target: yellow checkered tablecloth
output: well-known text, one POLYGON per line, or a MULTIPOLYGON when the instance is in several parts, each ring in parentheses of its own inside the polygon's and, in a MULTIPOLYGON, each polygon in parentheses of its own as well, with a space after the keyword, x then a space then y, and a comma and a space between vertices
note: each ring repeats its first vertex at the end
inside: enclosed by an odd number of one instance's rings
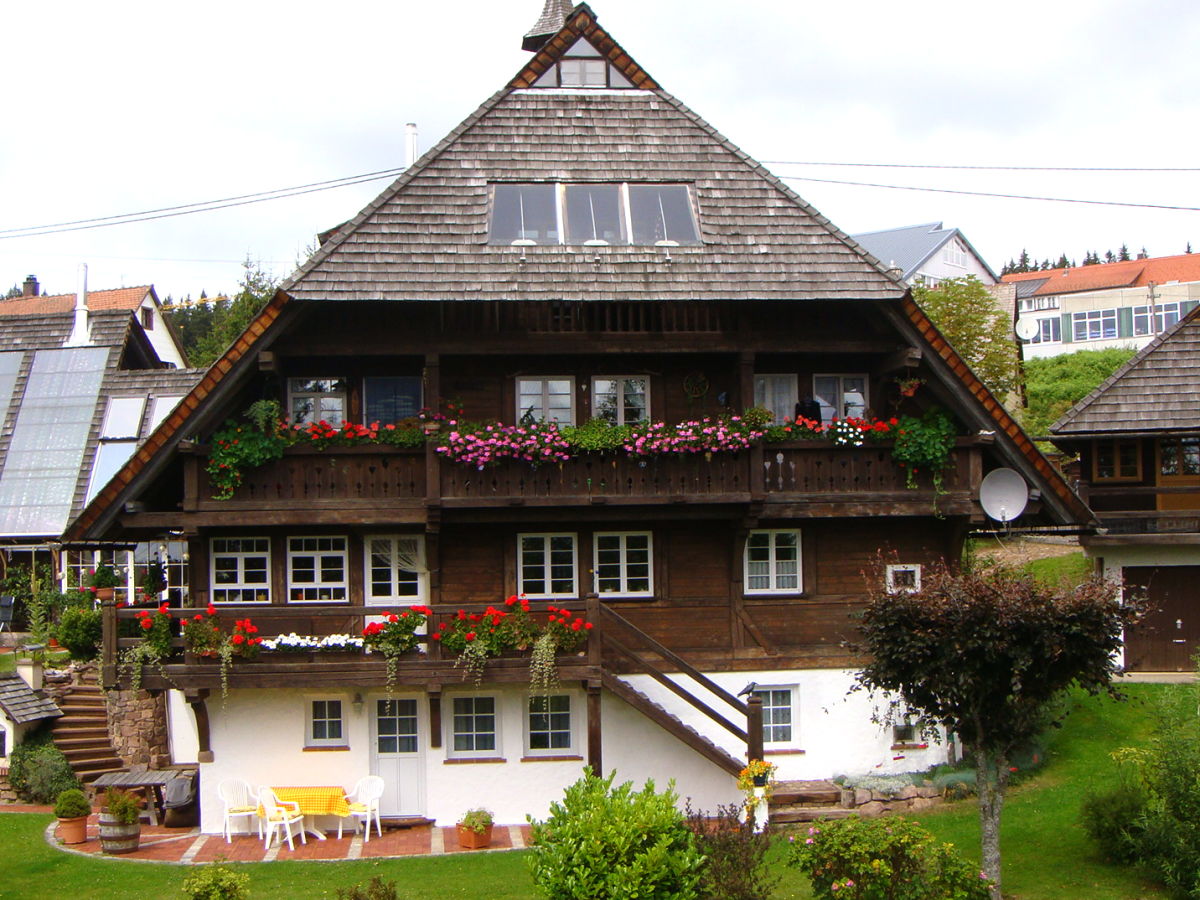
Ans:
POLYGON ((273 788, 277 798, 282 801, 291 801, 299 804, 299 812, 303 815, 330 815, 345 817, 350 816, 350 808, 343 788, 335 786, 312 786, 310 787, 277 787, 273 788))

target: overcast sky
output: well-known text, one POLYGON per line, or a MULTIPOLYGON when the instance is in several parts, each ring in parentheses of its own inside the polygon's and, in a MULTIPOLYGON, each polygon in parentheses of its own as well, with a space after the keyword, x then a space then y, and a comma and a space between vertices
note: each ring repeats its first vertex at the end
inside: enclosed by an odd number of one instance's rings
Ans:
MULTIPOLYGON (((403 166, 405 122, 417 122, 423 153, 505 83, 528 60, 519 43, 540 12, 544 0, 455 0, 446 3, 213 0, 202 4, 69 2, 9 4, 4 13, 4 141, 0 145, 0 292, 34 272, 50 293, 73 292, 78 264, 87 262, 91 289, 154 283, 161 298, 232 291, 247 255, 282 279, 318 233, 353 216, 385 187, 387 180, 183 217, 33 237, 11 237, 14 229, 148 210, 301 185, 403 166)), ((1200 5, 1191 0, 1125 3, 1114 0, 1009 0, 1005 3, 739 0, 593 0, 600 23, 667 89, 777 175, 982 192, 1200 208, 1200 173, 1048 173, 813 166, 796 163, 839 162, 969 166, 1184 167, 1200 165, 1200 5)), ((1200 212, 1003 199, 788 180, 799 194, 849 234, 938 220, 961 229, 996 271, 1024 247, 1036 258, 1144 246, 1154 257, 1184 252, 1189 240, 1200 252, 1200 212)))

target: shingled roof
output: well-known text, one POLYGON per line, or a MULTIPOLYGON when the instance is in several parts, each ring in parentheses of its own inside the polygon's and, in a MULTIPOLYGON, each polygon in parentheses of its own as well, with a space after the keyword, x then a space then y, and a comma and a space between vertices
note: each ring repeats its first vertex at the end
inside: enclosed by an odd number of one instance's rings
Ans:
POLYGON ((1052 425, 1050 431, 1055 438, 1067 438, 1120 435, 1128 436, 1173 433, 1200 434, 1200 311, 1200 306, 1159 336, 1052 425))
POLYGON ((899 299, 907 290, 850 238, 673 96, 662 90, 598 24, 586 4, 574 9, 567 24, 504 89, 493 96, 336 234, 282 288, 296 300, 548 300, 899 299), (488 244, 489 185, 498 182, 599 182, 691 183, 702 244, 678 247, 541 245, 523 248, 488 244), (588 41, 633 84, 651 87, 618 89, 527 88, 548 65, 581 38, 588 41))
POLYGON ((61 709, 51 700, 34 691, 18 674, 10 672, 0 674, 0 707, 11 721, 17 724, 24 724, 63 715, 61 709))
POLYGON ((522 48, 529 51, 537 51, 562 29, 572 11, 572 5, 570 0, 546 0, 543 10, 536 23, 524 37, 522 48))

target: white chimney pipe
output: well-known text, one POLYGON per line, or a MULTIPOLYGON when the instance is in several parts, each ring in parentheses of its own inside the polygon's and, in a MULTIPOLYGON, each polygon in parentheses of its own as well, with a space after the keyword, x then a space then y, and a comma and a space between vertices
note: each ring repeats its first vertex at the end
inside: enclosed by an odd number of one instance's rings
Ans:
POLYGON ((92 344, 89 327, 89 312, 87 304, 87 264, 80 264, 73 327, 65 346, 70 347, 88 346, 92 344))
POLYGON ((414 123, 406 123, 406 168, 410 168, 416 161, 418 157, 418 138, 417 125, 414 123))

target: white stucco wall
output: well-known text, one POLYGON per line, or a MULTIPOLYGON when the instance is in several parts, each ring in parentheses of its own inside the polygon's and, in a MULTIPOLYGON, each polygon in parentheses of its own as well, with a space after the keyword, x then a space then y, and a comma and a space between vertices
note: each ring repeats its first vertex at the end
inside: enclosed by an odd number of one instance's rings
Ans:
POLYGON ((180 764, 197 762, 198 740, 194 714, 180 691, 170 689, 167 693, 167 716, 169 751, 173 763, 180 764))

